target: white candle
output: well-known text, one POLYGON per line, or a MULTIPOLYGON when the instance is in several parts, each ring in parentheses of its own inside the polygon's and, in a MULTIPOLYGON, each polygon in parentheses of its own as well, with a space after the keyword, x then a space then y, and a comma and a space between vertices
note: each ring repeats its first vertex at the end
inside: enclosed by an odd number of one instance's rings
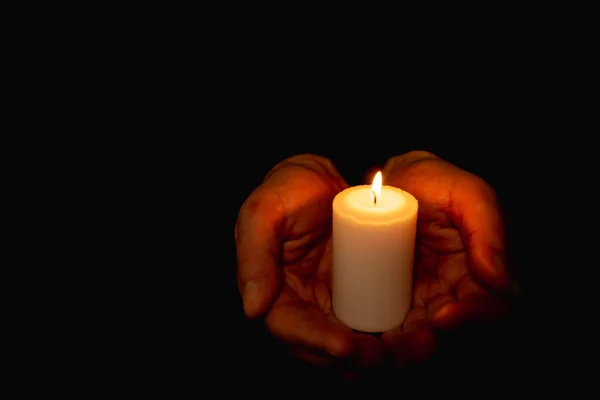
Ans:
POLYGON ((412 291, 414 251, 418 208, 418 201, 409 192, 390 186, 382 186, 381 172, 377 172, 373 184, 348 188, 337 195, 333 200, 332 297, 333 310, 338 319, 354 330, 365 332, 385 332, 400 326, 410 308, 412 291))

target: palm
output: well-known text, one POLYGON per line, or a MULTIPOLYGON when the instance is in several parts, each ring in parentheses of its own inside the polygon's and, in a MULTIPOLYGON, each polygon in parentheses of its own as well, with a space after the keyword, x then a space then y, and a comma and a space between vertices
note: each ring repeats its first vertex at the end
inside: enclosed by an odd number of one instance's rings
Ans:
POLYGON ((348 186, 328 160, 314 156, 289 158, 268 174, 263 184, 252 193, 242 207, 236 226, 236 236, 238 256, 238 278, 243 298, 246 315, 253 317, 266 314, 266 324, 273 335, 289 345, 293 353, 307 361, 319 363, 335 363, 354 353, 356 364, 367 366, 378 363, 384 352, 381 342, 372 336, 356 333, 336 319, 332 311, 330 288, 331 254, 331 226, 332 202, 335 195, 348 186))
MULTIPOLYGON (((417 240, 415 258, 415 282, 413 296, 413 308, 406 321, 408 325, 416 319, 441 319, 446 305, 455 303, 477 295, 486 295, 487 291, 474 281, 468 273, 468 262, 467 251, 463 243, 460 232, 453 224, 445 212, 434 205, 422 201, 417 230, 417 240)), ((441 320, 441 324, 453 322, 441 320)))
POLYGON ((269 186, 281 203, 281 208, 286 211, 281 233, 281 247, 279 259, 282 279, 280 292, 269 312, 266 320, 268 325, 275 334, 289 326, 282 323, 293 316, 303 321, 303 325, 295 327, 300 340, 303 331, 314 331, 322 321, 316 315, 320 315, 330 322, 338 323, 333 314, 331 304, 330 286, 331 254, 330 250, 331 238, 331 203, 336 194, 348 185, 344 182, 332 179, 303 166, 291 165, 280 171, 270 179, 288 183, 284 189, 275 184, 269 186), (289 186, 292 181, 293 187, 289 186))
POLYGON ((506 284, 490 269, 490 248, 504 249, 500 218, 495 209, 484 208, 482 204, 495 204, 494 192, 482 180, 467 172, 440 160, 427 160, 403 169, 393 177, 394 183, 413 194, 419 200, 419 210, 415 259, 415 277, 412 307, 403 324, 403 331, 412 331, 417 326, 426 323, 439 328, 449 328, 476 318, 495 316, 504 309, 505 302, 492 290, 506 284), (477 230, 472 227, 475 223, 479 224, 477 230))
POLYGON ((328 277, 331 266, 331 260, 329 248, 330 242, 330 227, 323 225, 317 225, 314 230, 307 231, 307 233, 294 234, 294 232, 286 232, 286 238, 283 243, 283 249, 281 257, 281 263, 283 279, 283 284, 281 294, 274 304, 274 309, 288 305, 298 306, 300 302, 305 306, 315 307, 326 313, 331 313, 330 298, 328 291, 329 283, 328 277))

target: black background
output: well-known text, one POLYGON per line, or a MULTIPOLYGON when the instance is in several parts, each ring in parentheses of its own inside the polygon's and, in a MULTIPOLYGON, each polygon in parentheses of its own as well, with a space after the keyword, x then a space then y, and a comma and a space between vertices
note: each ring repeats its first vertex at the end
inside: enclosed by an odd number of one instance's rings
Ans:
MULTIPOLYGON (((473 128, 464 133, 439 133, 449 121, 430 131, 405 127, 399 115, 385 128, 376 124, 370 126, 371 117, 347 121, 331 116, 338 129, 318 127, 323 120, 302 116, 304 122, 284 133, 285 121, 293 121, 294 115, 272 109, 281 122, 261 135, 260 125, 235 138, 199 134, 180 141, 169 140, 167 147, 154 146, 149 168, 130 166, 117 172, 119 189, 101 202, 115 201, 114 214, 101 212, 94 220, 103 231, 58 244, 37 261, 51 254, 53 269, 37 264, 25 282, 30 298, 26 336, 19 339, 30 358, 23 368, 24 385, 45 386, 54 392, 79 388, 83 393, 110 390, 124 384, 133 393, 179 390, 197 392, 222 381, 257 386, 266 379, 282 386, 307 388, 338 387, 341 383, 330 375, 295 362, 266 332, 259 321, 245 321, 236 284, 233 228, 240 205, 275 163, 296 153, 309 152, 330 157, 350 184, 363 183, 371 168, 380 166, 391 156, 415 149, 428 150, 486 179, 497 191, 507 222, 512 268, 522 296, 509 321, 495 326, 443 336, 439 353, 430 364, 403 372, 382 371, 371 385, 382 387, 408 384, 415 388, 434 380, 444 387, 466 379, 476 386, 496 383, 499 375, 508 389, 525 378, 540 344, 534 335, 539 316, 534 301, 540 291, 542 267, 531 252, 535 219, 528 219, 531 168, 525 150, 503 135, 484 134, 473 128), (167 152, 173 153, 157 163, 153 156, 167 152)), ((454 118, 455 124, 473 117, 469 114, 454 118)), ((134 162, 148 162, 144 156, 134 162)))
POLYGON ((547 85, 546 72, 522 46, 500 58, 504 46, 482 39, 454 46, 440 38, 435 48, 406 43, 390 48, 371 41, 352 40, 326 41, 292 34, 285 37, 258 30, 251 36, 239 31, 224 41, 203 40, 192 51, 181 43, 148 40, 122 46, 110 71, 102 67, 97 75, 84 74, 86 85, 69 91, 72 119, 63 111, 48 114, 42 125, 69 133, 35 138, 20 138, 15 146, 20 225, 13 236, 16 253, 11 284, 14 335, 11 380, 23 392, 54 394, 73 392, 86 395, 123 389, 128 394, 189 392, 201 394, 215 385, 220 391, 235 393, 238 385, 265 394, 299 390, 339 384, 334 378, 291 360, 257 322, 245 321, 236 285, 233 228, 240 205, 274 164, 292 155, 307 152, 330 157, 350 184, 364 183, 365 175, 392 156, 415 149, 428 150, 486 179, 496 190, 506 219, 512 268, 522 295, 509 322, 441 338, 444 345, 432 363, 412 370, 382 372, 374 385, 406 391, 438 388, 445 392, 459 391, 476 384, 513 390, 534 369, 543 367, 538 360, 544 280, 548 265, 539 260, 547 243, 539 238, 539 224, 550 205, 537 199, 539 189, 554 175, 557 143, 566 154, 569 144, 553 140, 566 121, 552 106, 557 86, 547 85), (75 94, 81 91, 95 98, 88 104, 75 94))

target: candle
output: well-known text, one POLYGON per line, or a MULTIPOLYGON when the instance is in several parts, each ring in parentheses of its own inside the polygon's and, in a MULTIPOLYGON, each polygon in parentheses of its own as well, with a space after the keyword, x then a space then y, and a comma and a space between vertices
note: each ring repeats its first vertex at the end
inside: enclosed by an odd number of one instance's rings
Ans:
POLYGON ((332 253, 332 305, 336 317, 349 327, 355 330, 365 332, 385 332, 400 326, 410 308, 412 292, 413 269, 418 203, 414 196, 398 188, 386 185, 382 186, 382 174, 378 171, 371 185, 362 185, 349 188, 339 193, 333 200, 332 253))

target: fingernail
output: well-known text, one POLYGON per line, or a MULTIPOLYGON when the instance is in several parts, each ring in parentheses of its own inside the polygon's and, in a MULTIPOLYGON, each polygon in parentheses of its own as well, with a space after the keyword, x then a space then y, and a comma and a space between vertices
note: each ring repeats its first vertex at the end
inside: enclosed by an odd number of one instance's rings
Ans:
POLYGON ((243 304, 245 312, 247 315, 255 308, 255 304, 258 292, 258 288, 256 282, 250 281, 245 284, 243 292, 243 304))

